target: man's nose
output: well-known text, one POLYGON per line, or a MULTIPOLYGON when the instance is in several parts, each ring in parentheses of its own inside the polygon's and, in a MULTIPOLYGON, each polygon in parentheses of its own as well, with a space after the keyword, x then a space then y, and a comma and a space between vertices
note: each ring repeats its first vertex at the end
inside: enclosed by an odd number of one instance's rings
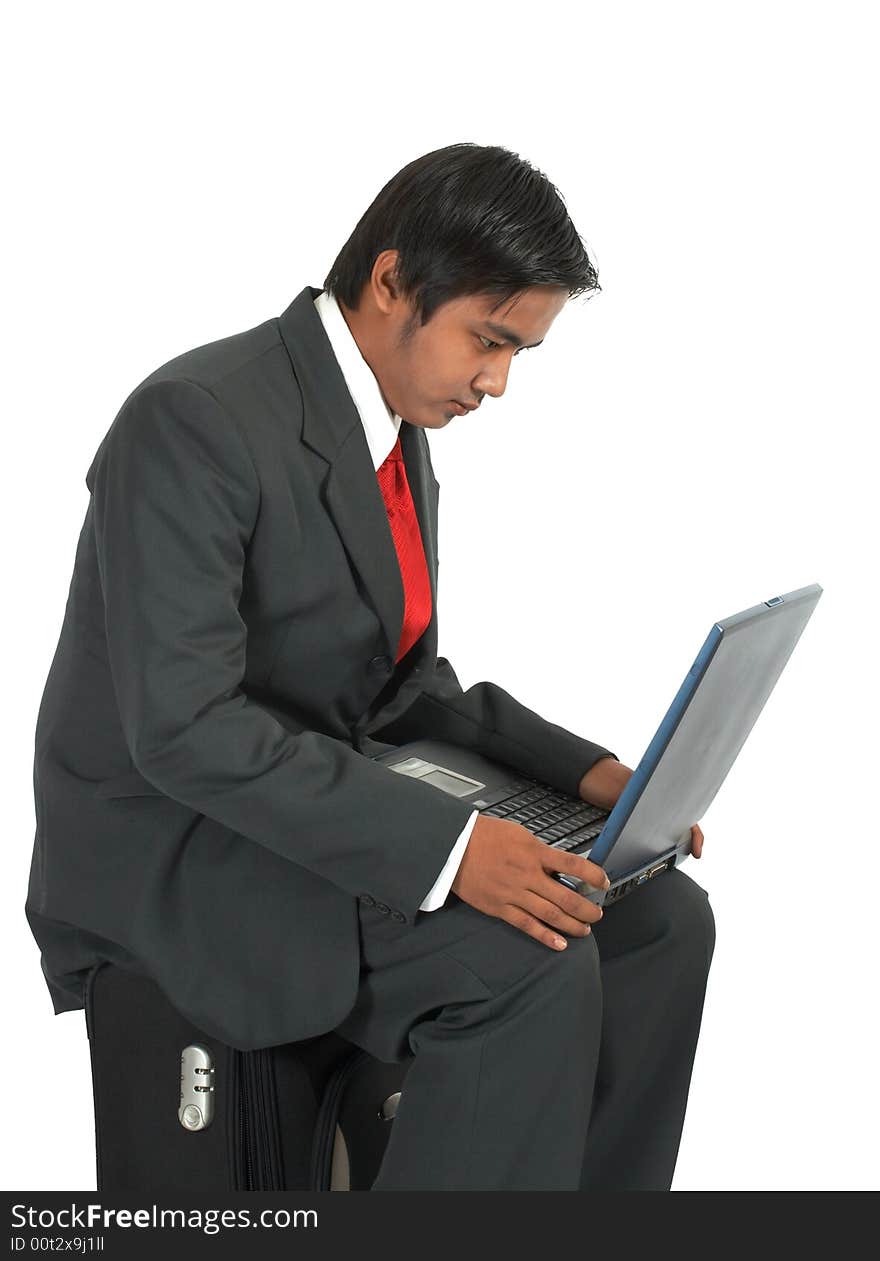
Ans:
POLYGON ((505 363, 499 363, 483 369, 477 379, 477 383, 474 395, 480 397, 487 394, 493 397, 501 397, 504 393, 506 388, 511 359, 513 357, 507 359, 505 363))

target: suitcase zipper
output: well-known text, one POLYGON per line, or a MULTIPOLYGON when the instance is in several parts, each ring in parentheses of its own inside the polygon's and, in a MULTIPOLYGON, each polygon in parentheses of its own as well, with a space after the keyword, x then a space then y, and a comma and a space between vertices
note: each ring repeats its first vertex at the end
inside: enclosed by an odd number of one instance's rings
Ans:
POLYGON ((238 1130, 238 1149, 243 1166, 243 1178, 238 1178, 239 1183, 243 1181, 244 1185, 240 1185, 235 1189, 242 1190, 253 1190, 253 1170, 248 1132, 247 1118, 246 1087, 244 1082, 245 1070, 245 1053, 235 1051, 236 1063, 238 1130))
POLYGON ((238 1052, 238 1082, 239 1138, 244 1186, 238 1189, 250 1191, 266 1191, 283 1190, 283 1172, 278 1127, 278 1102, 270 1050, 238 1052))
POLYGON ((260 1167, 265 1171, 265 1190, 284 1190, 284 1179, 279 1129, 279 1108, 274 1069, 274 1058, 272 1050, 268 1048, 255 1052, 255 1066, 258 1089, 257 1093, 262 1105, 261 1121, 256 1131, 260 1167))

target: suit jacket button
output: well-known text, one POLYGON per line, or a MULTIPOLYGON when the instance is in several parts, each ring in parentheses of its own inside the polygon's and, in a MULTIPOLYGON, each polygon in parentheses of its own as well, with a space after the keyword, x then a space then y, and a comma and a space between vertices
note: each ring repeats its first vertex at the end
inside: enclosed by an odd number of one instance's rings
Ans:
POLYGON ((388 914, 390 912, 390 908, 386 905, 380 902, 376 902, 375 906, 377 910, 384 914, 388 914))
POLYGON ((391 918, 397 922, 401 923, 406 922, 406 918, 404 914, 396 910, 391 910, 391 918))
POLYGON ((386 655, 377 655, 370 659, 367 667, 369 672, 373 674, 388 672, 392 667, 392 663, 390 657, 386 655))
POLYGON ((367 893, 358 894, 358 900, 363 903, 369 906, 374 906, 376 905, 375 901, 371 895, 367 893))

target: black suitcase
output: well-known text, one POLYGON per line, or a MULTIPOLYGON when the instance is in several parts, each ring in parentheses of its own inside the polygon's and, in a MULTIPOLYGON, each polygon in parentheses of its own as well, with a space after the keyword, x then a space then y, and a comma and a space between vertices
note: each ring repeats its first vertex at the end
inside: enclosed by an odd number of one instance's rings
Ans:
POLYGON ((240 1051, 202 1032, 173 1007, 153 979, 104 961, 93 968, 87 979, 85 1009, 90 1048, 95 1115, 97 1190, 111 1193, 137 1191, 170 1192, 369 1190, 378 1173, 412 1056, 401 1063, 383 1063, 333 1032, 267 1049, 240 1051))

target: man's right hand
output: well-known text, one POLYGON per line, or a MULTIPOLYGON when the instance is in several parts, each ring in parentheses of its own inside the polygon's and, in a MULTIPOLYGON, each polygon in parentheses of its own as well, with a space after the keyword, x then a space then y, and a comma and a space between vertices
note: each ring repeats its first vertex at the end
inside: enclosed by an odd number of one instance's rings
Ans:
POLYGON ((501 919, 552 948, 561 949, 566 944, 560 933, 583 937, 591 931, 591 924, 602 917, 603 909, 554 878, 553 872, 569 874, 598 888, 607 887, 607 877, 602 868, 588 859, 547 845, 518 822, 481 814, 476 820, 451 889, 461 899, 484 913, 501 919))

